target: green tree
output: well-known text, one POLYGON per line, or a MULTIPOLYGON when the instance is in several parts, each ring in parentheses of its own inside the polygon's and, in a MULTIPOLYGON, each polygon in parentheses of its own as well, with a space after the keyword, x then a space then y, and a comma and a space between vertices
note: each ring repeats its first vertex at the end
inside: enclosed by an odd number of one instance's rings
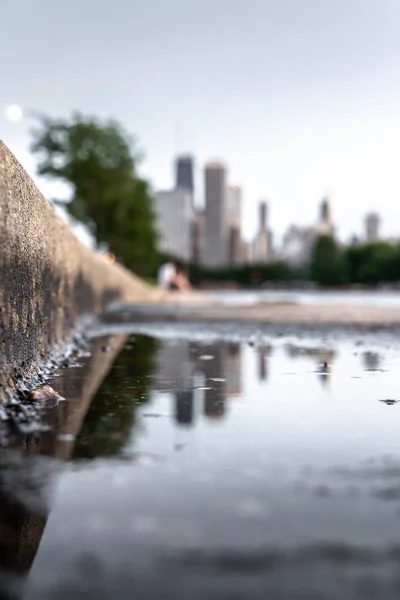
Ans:
POLYGON ((398 282, 400 279, 400 248, 397 244, 393 244, 385 242, 375 242, 356 245, 349 247, 345 252, 344 256, 349 275, 349 280, 354 283, 373 285, 384 282, 398 282))
POLYGON ((124 130, 120 124, 114 121, 102 122, 94 118, 86 118, 77 113, 69 119, 60 120, 40 117, 38 126, 33 132, 33 142, 30 148, 38 161, 37 173, 70 184, 72 192, 70 200, 65 205, 68 212, 75 218, 87 226, 99 244, 105 242, 120 262, 140 275, 145 276, 152 272, 157 261, 156 244, 157 240, 150 188, 147 182, 138 176, 137 167, 140 157, 132 151, 135 142, 124 130))
POLYGON ((326 235, 316 237, 313 247, 310 266, 310 279, 315 282, 323 286, 333 286, 342 284, 345 280, 344 265, 341 254, 333 237, 326 235))

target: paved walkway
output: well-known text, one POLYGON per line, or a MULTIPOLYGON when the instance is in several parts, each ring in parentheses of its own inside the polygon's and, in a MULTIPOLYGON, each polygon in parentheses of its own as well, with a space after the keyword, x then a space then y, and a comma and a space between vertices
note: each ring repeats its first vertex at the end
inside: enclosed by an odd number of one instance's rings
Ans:
POLYGON ((127 319, 140 315, 157 316, 161 318, 175 318, 181 320, 206 320, 252 322, 314 325, 318 324, 335 325, 396 326, 400 325, 400 307, 382 307, 338 305, 310 306, 293 303, 261 303, 254 305, 237 307, 227 306, 196 293, 173 297, 161 304, 153 303, 151 308, 147 305, 135 305, 121 304, 114 308, 127 319))

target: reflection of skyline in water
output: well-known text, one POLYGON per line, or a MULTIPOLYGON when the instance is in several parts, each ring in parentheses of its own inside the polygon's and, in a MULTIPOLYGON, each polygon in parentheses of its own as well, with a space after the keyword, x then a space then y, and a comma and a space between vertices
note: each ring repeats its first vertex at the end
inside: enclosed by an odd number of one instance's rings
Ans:
POLYGON ((286 355, 292 359, 309 358, 313 360, 315 367, 315 371, 319 380, 323 386, 327 386, 331 380, 332 366, 334 362, 336 354, 335 350, 328 348, 309 348, 293 344, 286 344, 286 355))
POLYGON ((218 419, 225 416, 226 412, 226 408, 227 377, 225 360, 228 355, 226 346, 211 344, 203 349, 206 356, 213 356, 213 360, 208 360, 202 361, 203 365, 202 373, 204 373, 205 379, 204 407, 203 408, 205 417, 213 419, 218 419), (214 381, 219 378, 226 381, 214 381))
POLYGON ((194 394, 192 390, 182 391, 177 391, 175 394, 176 401, 175 404, 175 419, 177 423, 184 426, 192 424, 194 419, 194 405, 193 398, 194 394))
MULTIPOLYGON (((194 390, 193 379, 196 374, 205 381, 202 391, 203 414, 206 418, 219 419, 227 415, 229 398, 240 398, 242 393, 242 373, 243 353, 248 345, 244 343, 227 342, 223 343, 215 342, 209 344, 181 340, 170 343, 166 342, 160 346, 157 358, 156 380, 155 389, 159 391, 168 391, 173 393, 175 398, 175 419, 178 424, 184 426, 193 425, 197 412, 194 408, 194 390)), ((286 344, 285 350, 288 357, 293 360, 300 359, 311 359, 316 377, 323 387, 329 386, 332 379, 332 370, 337 354, 336 350, 328 347, 309 347, 293 344, 286 344)), ((274 349, 270 345, 250 346, 256 361, 256 374, 258 382, 268 383, 270 359, 274 349)), ((359 357, 367 370, 378 370, 380 365, 380 355, 375 352, 365 352, 359 357)))
POLYGON ((269 346, 262 346, 257 349, 258 357, 258 377, 260 381, 267 381, 269 372, 269 358, 272 352, 272 348, 269 346))
MULTIPOLYGON (((317 381, 324 385, 330 384, 329 393, 340 409, 343 396, 342 379, 335 376, 331 366, 338 361, 342 369, 350 361, 352 370, 347 373, 349 377, 359 370, 379 370, 382 358, 377 352, 344 352, 322 347, 310 349, 294 345, 279 347, 250 346, 246 343, 206 343, 184 341, 156 342, 151 338, 137 336, 137 341, 119 355, 91 405, 90 401, 95 389, 92 370, 87 363, 82 370, 74 368, 67 373, 68 377, 55 380, 53 386, 69 400, 50 412, 48 421, 55 429, 25 438, 16 452, 36 461, 45 461, 42 479, 36 479, 37 485, 30 488, 30 493, 40 495, 53 478, 48 457, 66 460, 92 459, 135 460, 142 450, 139 438, 148 441, 147 453, 157 455, 156 443, 160 437, 161 454, 172 448, 190 453, 194 456, 208 444, 218 444, 227 429, 236 427, 232 452, 236 452, 243 439, 249 447, 262 426, 268 434, 264 436, 273 447, 285 449, 285 436, 274 436, 281 426, 286 427, 297 410, 299 419, 292 419, 292 440, 306 428, 297 426, 303 416, 299 408, 299 399, 309 402, 324 395, 317 381), (156 409, 148 414, 166 418, 144 420, 141 407, 149 405, 152 391, 158 392, 155 396, 156 409), (299 377, 282 377, 290 370, 299 377), (287 421, 281 406, 285 408, 290 407, 287 421), (182 435, 173 437, 178 426, 182 435), (298 358, 306 360, 298 360, 296 369, 291 368, 298 358), (218 427, 209 427, 212 422, 218 423, 218 427), (243 402, 234 403, 239 396, 243 402), (247 419, 248 429, 242 426, 247 419), (161 397, 161 411, 157 404, 161 397)), ((17 502, 5 491, 4 476, 9 471, 10 459, 0 451, 0 579, 2 569, 23 576, 28 573, 46 526, 47 513, 17 502)), ((29 490, 29 474, 31 467, 27 461, 24 468, 15 468, 15 476, 29 490)), ((324 409, 320 408, 309 408, 308 419, 312 421, 313 409, 318 418, 324 409)), ((381 377, 362 373, 362 377, 376 381, 381 377)), ((253 448, 256 455, 262 439, 261 434, 253 448)), ((319 428, 310 428, 307 432, 312 437, 319 428)), ((109 360, 105 373, 114 359, 111 355, 106 354, 109 360)), ((104 353, 98 348, 99 355, 104 359, 104 353)), ((309 447, 307 438, 303 447, 309 447)))
POLYGON ((375 352, 368 351, 363 353, 363 359, 364 365, 366 370, 373 371, 379 370, 380 368, 381 359, 380 355, 376 352, 375 352))
MULTIPOLYGON (((335 350, 329 347, 311 348, 307 348, 300 345, 290 344, 285 345, 287 356, 292 359, 305 358, 311 358, 316 361, 316 373, 322 385, 326 386, 331 380, 332 370, 337 354, 335 350)), ((381 371, 382 356, 377 351, 366 351, 359 353, 353 353, 358 356, 362 367, 367 371, 381 371)))
POLYGON ((207 344, 182 340, 178 342, 165 343, 160 347, 157 354, 154 389, 160 392, 169 392, 174 395, 175 403, 174 415, 177 423, 184 426, 192 425, 195 418, 194 401, 195 392, 194 378, 202 380, 205 384, 199 387, 202 394, 203 413, 206 418, 213 419, 220 419, 226 415, 226 402, 228 397, 240 397, 241 391, 241 366, 242 346, 237 343, 213 343, 207 344))

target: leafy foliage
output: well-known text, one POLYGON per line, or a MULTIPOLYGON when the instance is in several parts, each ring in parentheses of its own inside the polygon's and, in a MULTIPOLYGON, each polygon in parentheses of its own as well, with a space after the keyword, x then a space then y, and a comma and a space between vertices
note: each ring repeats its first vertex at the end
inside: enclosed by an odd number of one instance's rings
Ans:
POLYGON ((150 188, 147 182, 139 177, 137 173, 138 156, 131 153, 134 142, 116 121, 101 122, 93 118, 86 118, 77 113, 68 120, 56 120, 41 116, 38 128, 33 131, 33 141, 31 149, 38 160, 38 174, 69 183, 72 190, 71 200, 65 205, 71 216, 88 226, 98 243, 106 243, 109 248, 124 265, 143 276, 154 270, 154 265, 157 259, 156 248, 156 235, 150 188))
POLYGON ((345 265, 342 259, 342 256, 333 237, 326 235, 316 237, 313 247, 310 266, 310 280, 323 286, 335 286, 344 283, 346 278, 345 273, 345 265))
POLYGON ((400 281, 400 245, 381 242, 351 246, 345 251, 344 258, 347 268, 349 282, 367 285, 374 285, 380 283, 391 283, 400 281))
POLYGON ((260 285, 269 283, 284 284, 292 282, 309 281, 323 287, 336 287, 344 285, 359 285, 372 286, 380 284, 396 284, 400 282, 400 245, 383 242, 355 244, 343 249, 338 246, 333 238, 328 236, 320 236, 315 239, 310 262, 308 269, 295 269, 282 262, 264 263, 215 269, 207 269, 194 265, 189 266, 192 282, 199 284, 206 282, 230 282, 245 287, 256 287, 260 285))
POLYGON ((269 263, 265 263, 246 265, 240 265, 231 267, 212 269, 201 267, 197 265, 190 265, 189 268, 191 281, 196 284, 200 284, 205 281, 213 282, 218 281, 225 281, 237 283, 242 286, 257 286, 263 283, 271 281, 278 282, 287 282, 298 278, 298 274, 286 264, 283 262, 273 262, 269 263))

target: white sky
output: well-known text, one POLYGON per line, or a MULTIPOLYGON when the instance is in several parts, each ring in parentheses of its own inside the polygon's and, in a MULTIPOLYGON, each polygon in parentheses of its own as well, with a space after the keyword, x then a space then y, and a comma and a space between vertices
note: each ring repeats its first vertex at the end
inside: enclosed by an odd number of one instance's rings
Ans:
MULTIPOLYGON (((196 156, 198 168, 198 200, 201 196, 202 165, 209 159, 220 158, 229 166, 230 182, 243 186, 245 201, 245 228, 248 235, 253 230, 258 199, 269 199, 271 228, 280 235, 290 223, 308 224, 316 221, 318 203, 325 193, 331 196, 334 218, 342 237, 361 232, 363 214, 371 209, 381 212, 385 235, 400 235, 400 174, 398 163, 400 144, 400 0, 165 0, 58 0, 0 0, 0 54, 3 58, 0 94, 0 135, 32 174, 35 168, 27 151, 29 122, 8 123, 2 112, 11 103, 38 109, 54 116, 65 116, 75 109, 101 116, 115 116, 138 138, 146 156, 142 170, 156 188, 172 185, 172 162, 175 151, 192 151, 196 156)), ((45 195, 58 195, 57 188, 38 182, 45 195)))

